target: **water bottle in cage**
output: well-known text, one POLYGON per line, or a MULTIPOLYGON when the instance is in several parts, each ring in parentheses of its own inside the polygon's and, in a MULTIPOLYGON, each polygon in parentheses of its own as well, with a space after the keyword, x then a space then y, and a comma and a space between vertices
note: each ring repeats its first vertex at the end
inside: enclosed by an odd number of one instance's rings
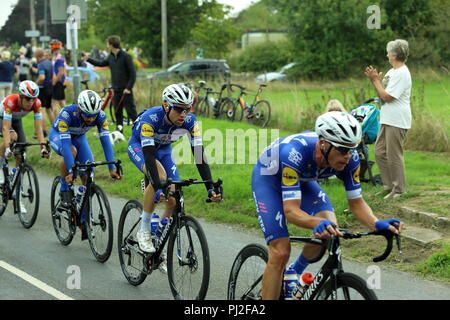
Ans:
POLYGON ((78 211, 81 207, 82 203, 86 189, 86 186, 82 185, 78 187, 76 194, 76 198, 75 198, 77 205, 78 211))

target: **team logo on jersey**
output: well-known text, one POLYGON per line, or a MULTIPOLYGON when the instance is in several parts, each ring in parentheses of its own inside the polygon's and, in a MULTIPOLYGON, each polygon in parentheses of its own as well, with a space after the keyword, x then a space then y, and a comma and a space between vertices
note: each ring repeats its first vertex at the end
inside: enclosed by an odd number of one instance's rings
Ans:
POLYGON ((358 183, 360 183, 360 167, 358 164, 358 166, 354 173, 353 174, 353 180, 358 183))
POLYGON ((7 114, 12 114, 12 110, 9 108, 5 108, 4 112, 7 114))
POLYGON ((152 126, 146 123, 145 122, 142 126, 141 131, 141 135, 144 137, 152 137, 154 134, 154 130, 152 126))
POLYGON ((104 120, 102 127, 104 130, 109 130, 109 124, 107 120, 105 118, 105 122, 104 120))
POLYGON ((302 156, 300 152, 299 152, 294 148, 293 147, 289 153, 288 160, 295 164, 295 165, 299 166, 302 159, 302 156))
POLYGON ((298 183, 299 177, 297 172, 293 169, 289 167, 284 167, 282 173, 282 182, 284 186, 292 186, 298 183))
POLYGON ((68 131, 68 127, 67 123, 61 120, 60 120, 58 124, 58 128, 59 132, 66 132, 68 131))
POLYGON ((199 126, 200 125, 196 122, 191 132, 192 136, 197 137, 201 136, 201 132, 199 126))

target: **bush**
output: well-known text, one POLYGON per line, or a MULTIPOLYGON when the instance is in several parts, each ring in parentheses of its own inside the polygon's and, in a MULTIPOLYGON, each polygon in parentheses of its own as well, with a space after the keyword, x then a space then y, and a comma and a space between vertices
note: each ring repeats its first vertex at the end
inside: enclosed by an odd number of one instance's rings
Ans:
POLYGON ((230 64, 232 70, 236 72, 262 72, 273 71, 285 65, 293 60, 291 45, 289 41, 281 41, 273 42, 269 41, 264 43, 252 45, 245 49, 239 56, 230 58, 228 61, 230 64))

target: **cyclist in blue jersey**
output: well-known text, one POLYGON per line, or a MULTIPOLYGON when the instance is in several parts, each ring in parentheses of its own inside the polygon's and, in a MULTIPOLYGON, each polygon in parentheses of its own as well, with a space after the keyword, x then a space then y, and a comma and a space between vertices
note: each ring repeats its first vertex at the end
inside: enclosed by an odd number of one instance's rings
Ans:
MULTIPOLYGON (((138 115, 132 129, 132 134, 129 140, 128 147, 129 158, 144 175, 145 182, 144 201, 141 226, 137 234, 139 245, 143 251, 151 253, 155 250, 151 240, 151 216, 157 204, 165 199, 166 195, 162 194, 161 181, 170 178, 174 181, 180 180, 179 173, 173 158, 171 144, 177 141, 185 134, 191 136, 191 147, 199 173, 203 180, 212 181, 211 172, 204 153, 201 134, 195 115, 190 112, 193 101, 193 95, 191 90, 183 84, 172 84, 165 88, 162 95, 163 106, 146 109, 138 115)), ((215 194, 212 183, 206 185, 209 199, 216 202, 221 201, 221 194, 215 194)), ((174 199, 169 197, 163 217, 169 217, 175 205, 174 199)))
MULTIPOLYGON (((350 210, 358 221, 374 230, 389 230, 394 233, 402 232, 403 223, 396 219, 380 221, 376 218, 371 209, 363 199, 359 177, 360 164, 358 154, 355 149, 361 140, 361 128, 357 120, 347 113, 335 111, 322 114, 316 121, 315 132, 307 131, 278 139, 266 148, 254 167, 252 174, 252 188, 259 221, 269 249, 269 256, 262 282, 262 299, 279 299, 283 273, 289 260, 291 247, 286 223, 290 222, 300 227, 312 229, 315 237, 326 238, 332 235, 343 236, 338 228, 334 209, 326 192, 320 186, 316 180, 335 175, 343 181, 350 210), (399 231, 389 223, 394 221, 400 223, 399 231)), ((302 274, 308 264, 308 260, 316 256, 320 248, 316 245, 306 244, 300 257, 288 267, 290 273, 302 274)))
MULTIPOLYGON (((109 134, 109 128, 105 113, 101 109, 101 98, 97 93, 91 90, 83 90, 78 97, 78 104, 69 105, 63 108, 53 123, 49 134, 51 148, 58 154, 64 158, 60 165, 61 196, 62 204, 66 205, 71 201, 69 187, 74 181, 72 167, 75 162, 84 163, 93 162, 94 160, 92 152, 88 144, 86 134, 92 127, 97 127, 99 132, 99 136, 105 155, 106 161, 114 161, 114 153, 109 134)), ((114 165, 110 164, 109 167, 110 176, 114 179, 121 179, 121 175, 116 172, 114 165)), ((86 184, 87 176, 80 174, 83 184, 86 184)), ((80 220, 83 222, 85 218, 84 212, 80 220)), ((86 237, 82 235, 82 240, 86 237)))

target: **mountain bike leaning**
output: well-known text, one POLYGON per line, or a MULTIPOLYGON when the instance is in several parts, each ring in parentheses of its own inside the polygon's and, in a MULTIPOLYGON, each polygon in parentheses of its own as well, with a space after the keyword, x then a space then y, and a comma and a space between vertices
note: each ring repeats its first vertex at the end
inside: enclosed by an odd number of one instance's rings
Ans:
POLYGON ((231 84, 229 85, 231 92, 233 87, 237 87, 240 91, 237 98, 227 98, 221 105, 220 115, 226 115, 227 120, 236 121, 241 121, 245 117, 249 123, 262 127, 266 127, 270 120, 271 110, 270 103, 266 100, 261 100, 260 96, 263 90, 267 85, 263 84, 260 84, 258 89, 251 104, 245 101, 245 95, 250 94, 246 91, 246 87, 236 84, 231 84))
MULTIPOLYGON (((175 299, 201 300, 205 298, 209 286, 210 268, 210 261, 208 245, 203 229, 195 218, 186 214, 184 206, 184 200, 182 188, 190 185, 211 183, 211 181, 197 181, 193 179, 173 181, 169 178, 163 185, 164 194, 175 197, 176 206, 166 226, 162 229, 160 238, 152 237, 156 251, 152 253, 143 252, 139 247, 137 236, 141 219, 142 205, 138 200, 130 200, 125 204, 120 217, 118 232, 118 253, 122 270, 129 283, 135 286, 140 285, 164 260, 163 251, 167 243, 167 267, 169 284, 173 295, 175 299), (175 192, 169 192, 171 184, 175 186, 175 192)), ((213 185, 216 193, 223 194, 222 185, 222 180, 218 179, 213 185)), ((206 202, 212 202, 209 198, 206 202)))
POLYGON ((30 146, 39 146, 44 145, 50 153, 49 142, 43 143, 16 142, 14 141, 10 143, 10 148, 14 154, 20 156, 19 164, 11 175, 9 171, 7 158, 4 159, 5 163, 2 168, 4 180, 0 185, 0 217, 5 211, 9 200, 13 200, 14 213, 18 214, 21 224, 27 229, 31 228, 34 224, 38 215, 40 198, 39 185, 36 173, 32 166, 26 162, 26 148, 30 146))
POLYGON ((66 246, 70 244, 75 236, 77 227, 84 227, 86 231, 92 253, 99 262, 106 262, 110 256, 112 250, 113 240, 113 223, 110 205, 107 197, 105 193, 94 181, 94 168, 98 166, 114 164, 119 175, 122 175, 122 171, 121 160, 113 162, 92 162, 83 164, 75 163, 72 168, 75 179, 78 173, 85 173, 87 176, 86 189, 81 199, 76 199, 75 188, 74 184, 70 186, 71 201, 68 203, 63 203, 60 192, 60 177, 58 176, 53 180, 51 191, 51 212, 54 229, 59 241, 66 246), (85 216, 83 220, 83 212, 85 216))
MULTIPOLYGON (((321 260, 327 250, 329 252, 329 256, 321 268, 316 274, 312 283, 304 289, 300 296, 295 297, 299 300, 358 300, 362 299, 367 300, 376 300, 377 296, 373 290, 369 288, 365 280, 353 273, 344 272, 342 264, 340 241, 338 236, 332 235, 328 240, 304 237, 290 237, 290 242, 299 242, 315 244, 321 246, 321 250, 317 257, 309 261, 310 264, 321 260)), ((268 253, 267 248, 259 244, 249 244, 240 251, 234 262, 230 273, 227 296, 229 300, 261 300, 261 286, 264 268, 268 258, 268 253)), ((387 247, 382 255, 373 259, 373 262, 379 262, 385 260, 391 252, 393 244, 393 237, 396 237, 396 241, 399 253, 401 253, 401 244, 400 235, 394 235, 390 230, 359 233, 354 233, 350 230, 344 229, 339 229, 343 234, 343 239, 355 239, 370 235, 379 235, 384 236, 387 242, 387 247)), ((285 295, 284 288, 282 288, 279 300, 285 300, 285 295)), ((391 224, 398 228, 398 223, 392 222, 391 224)))

